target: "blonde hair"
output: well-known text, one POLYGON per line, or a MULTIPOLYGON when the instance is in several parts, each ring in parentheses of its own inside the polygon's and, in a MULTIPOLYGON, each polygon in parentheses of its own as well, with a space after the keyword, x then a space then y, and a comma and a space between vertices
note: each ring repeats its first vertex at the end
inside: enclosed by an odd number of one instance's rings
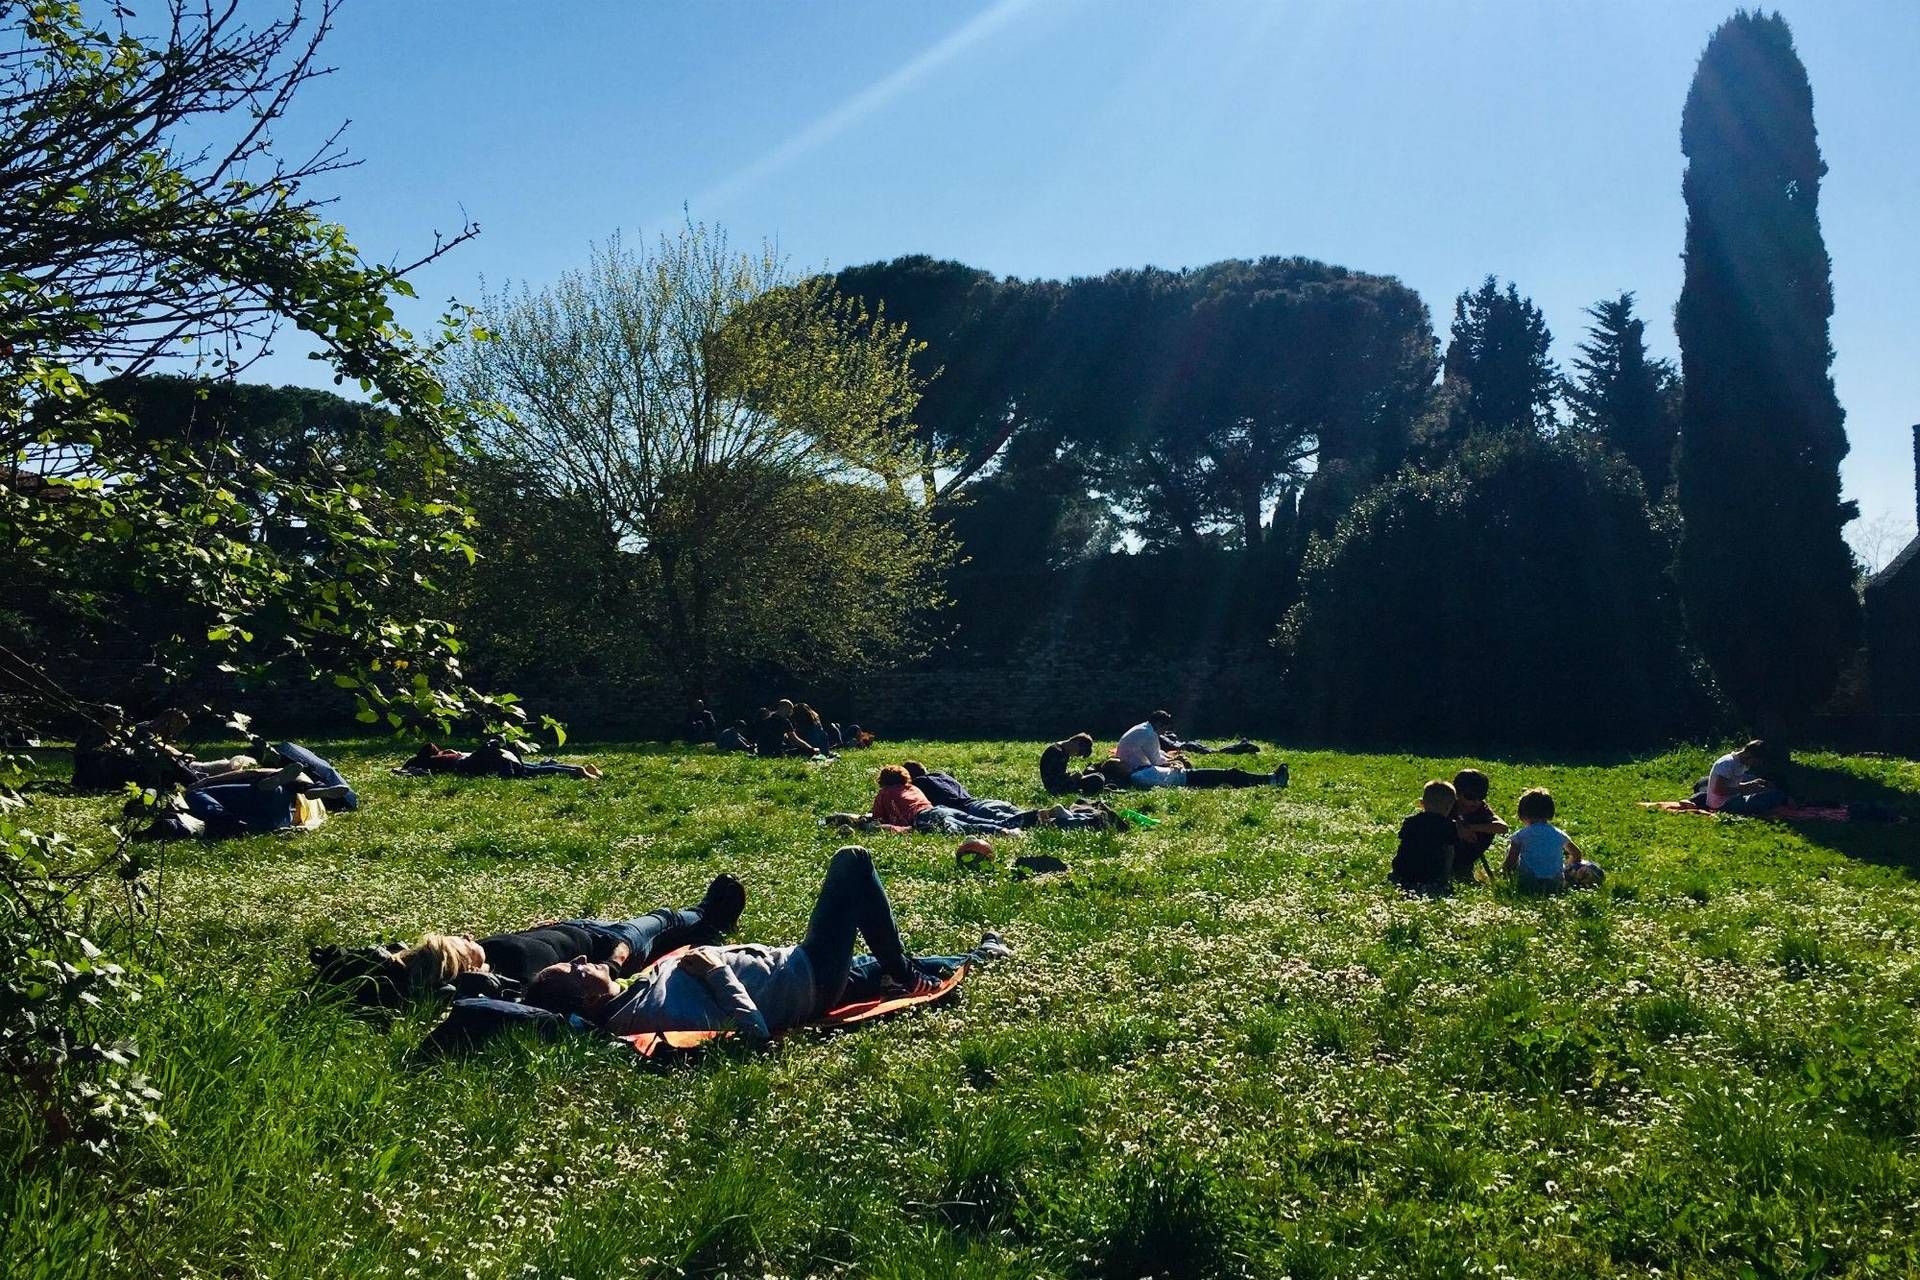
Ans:
POLYGON ((414 992, 431 991, 474 967, 464 940, 440 933, 427 933, 414 945, 396 954, 395 959, 405 973, 407 987, 414 992))

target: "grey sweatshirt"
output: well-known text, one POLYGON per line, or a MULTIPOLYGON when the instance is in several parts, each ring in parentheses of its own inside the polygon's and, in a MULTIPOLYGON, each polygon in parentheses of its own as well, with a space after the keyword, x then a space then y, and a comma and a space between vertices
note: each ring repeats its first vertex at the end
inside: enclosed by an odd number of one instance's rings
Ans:
POLYGON ((608 1005, 602 1024, 608 1032, 621 1035, 652 1031, 733 1030, 750 1039, 765 1039, 774 1033, 810 1020, 816 1012, 816 991, 811 963, 799 947, 734 946, 697 948, 717 962, 711 970, 700 974, 683 965, 685 954, 657 964, 608 1005))

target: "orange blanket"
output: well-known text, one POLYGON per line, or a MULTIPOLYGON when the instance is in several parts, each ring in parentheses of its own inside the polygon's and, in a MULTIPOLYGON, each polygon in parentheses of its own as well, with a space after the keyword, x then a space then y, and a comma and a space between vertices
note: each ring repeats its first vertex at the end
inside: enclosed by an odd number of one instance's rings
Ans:
MULTIPOLYGON (((1784 805, 1752 816, 1787 821, 1822 821, 1845 822, 1850 820, 1848 808, 1840 806, 1784 805)), ((1699 806, 1690 801, 1648 801, 1639 803, 1643 808, 1663 812, 1699 814, 1711 816, 1720 812, 1699 806)), ((1744 816, 1736 814, 1729 814, 1725 816, 1744 816)))
MULTIPOLYGON (((969 966, 963 965, 929 991, 918 996, 885 998, 837 1006, 806 1026, 823 1027, 840 1027, 883 1017, 907 1008, 939 1001, 951 995, 966 976, 969 966)), ((614 1037, 627 1043, 641 1056, 651 1059, 675 1052, 696 1050, 730 1033, 712 1030, 644 1032, 614 1037)), ((683 948, 653 962, 658 963, 681 953, 683 948)))

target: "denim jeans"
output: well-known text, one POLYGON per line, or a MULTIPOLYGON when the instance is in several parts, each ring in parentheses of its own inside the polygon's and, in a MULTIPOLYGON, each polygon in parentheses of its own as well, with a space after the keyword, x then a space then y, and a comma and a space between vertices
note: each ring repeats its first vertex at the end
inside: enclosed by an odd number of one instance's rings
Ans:
POLYGON ((805 954, 813 972, 818 1013, 839 1005, 852 975, 854 941, 862 938, 883 975, 903 982, 909 977, 908 960, 891 909, 868 849, 847 845, 833 854, 799 950, 805 954))
POLYGON ((971 816, 998 822, 1005 826, 1017 825, 1016 821, 1023 812, 1016 806, 1004 800, 975 798, 968 801, 963 807, 963 811, 971 816))
POLYGON ((274 749, 283 759, 300 764, 303 770, 317 783, 324 786, 349 786, 346 795, 337 802, 345 810, 357 810, 359 802, 357 795, 339 772, 331 764, 300 744, 288 742, 275 744, 274 749))
MULTIPOLYGON (((834 1001, 834 1007, 880 999, 886 994, 884 983, 885 976, 877 959, 870 955, 860 955, 851 961, 849 979, 839 998, 834 1001)), ((968 955, 912 957, 912 964, 938 981, 943 979, 969 961, 968 955)))
POLYGON ((585 776, 585 771, 582 766, 567 764, 549 759, 541 762, 530 764, 522 762, 511 766, 512 770, 510 777, 529 777, 555 775, 561 775, 579 778, 585 776))
POLYGON ((992 834, 1012 829, 1015 824, 1009 821, 975 816, 959 809, 943 806, 936 806, 917 815, 914 821, 914 830, 923 833, 942 833, 951 835, 992 834))
POLYGON ((1729 797, 1719 812, 1751 815, 1764 813, 1780 807, 1786 803, 1788 798, 1783 789, 1770 787, 1764 790, 1748 794, 1740 794, 1729 797))
POLYGON ((291 825, 293 793, 290 789, 278 786, 258 787, 246 781, 199 788, 185 792, 184 799, 188 812, 217 828, 242 824, 249 833, 278 831, 291 825))
POLYGON ((642 968, 667 953, 684 946, 699 946, 718 941, 720 935, 705 924, 698 908, 673 909, 663 907, 641 916, 619 921, 599 919, 579 919, 562 922, 583 928, 628 945, 629 958, 625 967, 630 971, 642 968))

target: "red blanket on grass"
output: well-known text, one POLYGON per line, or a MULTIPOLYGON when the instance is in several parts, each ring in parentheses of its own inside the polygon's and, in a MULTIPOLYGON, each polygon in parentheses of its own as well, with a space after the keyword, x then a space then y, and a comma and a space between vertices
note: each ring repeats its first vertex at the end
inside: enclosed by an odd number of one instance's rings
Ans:
MULTIPOLYGON (((1790 821, 1815 821, 1846 822, 1850 820, 1849 810, 1844 806, 1793 805, 1788 804, 1754 815, 1730 814, 1726 816, 1750 816, 1790 821)), ((1648 801, 1639 803, 1643 808, 1661 812, 1697 814, 1711 816, 1724 812, 1705 808, 1690 801, 1648 801)))
MULTIPOLYGON (((956 990, 968 972, 969 965, 963 965, 929 991, 917 996, 884 998, 837 1006, 806 1026, 831 1028, 850 1025, 886 1016, 911 1007, 928 1004, 947 998, 956 990)), ((730 1033, 716 1030, 644 1032, 613 1037, 625 1042, 643 1057, 652 1059, 678 1052, 697 1050, 730 1033)), ((680 954, 688 948, 682 948, 656 960, 655 964, 680 954)))

